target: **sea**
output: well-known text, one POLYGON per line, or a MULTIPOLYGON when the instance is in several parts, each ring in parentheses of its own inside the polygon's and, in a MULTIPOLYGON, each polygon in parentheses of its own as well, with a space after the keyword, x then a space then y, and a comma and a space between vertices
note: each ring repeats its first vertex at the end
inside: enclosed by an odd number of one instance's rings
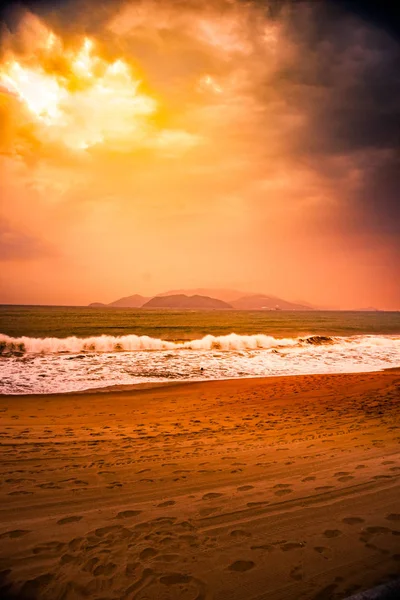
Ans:
POLYGON ((116 386, 169 381, 190 381, 306 374, 367 372, 400 366, 400 312, 286 311, 233 311, 158 310, 109 308, 1 305, 0 310, 0 394, 38 394, 80 391, 116 386))

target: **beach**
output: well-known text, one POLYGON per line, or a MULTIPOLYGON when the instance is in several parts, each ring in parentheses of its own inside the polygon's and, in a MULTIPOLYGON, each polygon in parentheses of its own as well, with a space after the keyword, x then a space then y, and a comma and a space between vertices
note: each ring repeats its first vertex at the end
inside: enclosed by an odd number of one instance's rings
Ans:
POLYGON ((400 600, 400 34, 394 2, 260 0, 4 0, 0 14, 0 600, 400 600))
POLYGON ((339 599, 398 577, 400 556, 400 369, 379 372, 182 383, 54 395, 0 396, 1 474, 0 501, 0 586, 2 598, 46 600, 85 598, 102 599, 162 600, 339 599))

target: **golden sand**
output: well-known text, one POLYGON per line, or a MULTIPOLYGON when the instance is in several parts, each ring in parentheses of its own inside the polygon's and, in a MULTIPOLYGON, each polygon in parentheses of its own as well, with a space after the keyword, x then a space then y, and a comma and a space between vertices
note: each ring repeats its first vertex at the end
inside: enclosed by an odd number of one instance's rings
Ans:
POLYGON ((184 600, 336 600, 394 577, 400 572, 400 370, 381 373, 253 379, 172 385, 136 390, 43 396, 0 396, 1 441, 0 544, 1 597, 37 600, 77 599, 184 600))

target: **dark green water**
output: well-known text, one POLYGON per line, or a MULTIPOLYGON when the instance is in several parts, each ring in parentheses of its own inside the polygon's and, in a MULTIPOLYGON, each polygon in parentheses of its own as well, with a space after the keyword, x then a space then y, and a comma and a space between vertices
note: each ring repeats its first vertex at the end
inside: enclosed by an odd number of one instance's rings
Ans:
POLYGON ((55 337, 62 338, 70 336, 84 337, 106 335, 118 336, 131 334, 142 335, 168 340, 183 340, 200 338, 207 334, 220 335, 235 333, 245 335, 261 333, 278 337, 296 337, 310 334, 348 336, 360 334, 400 334, 400 312, 356 312, 322 311, 291 312, 283 311, 195 311, 113 309, 74 307, 8 306, 4 305, 0 307, 0 333, 15 337, 25 336, 32 337, 55 337))

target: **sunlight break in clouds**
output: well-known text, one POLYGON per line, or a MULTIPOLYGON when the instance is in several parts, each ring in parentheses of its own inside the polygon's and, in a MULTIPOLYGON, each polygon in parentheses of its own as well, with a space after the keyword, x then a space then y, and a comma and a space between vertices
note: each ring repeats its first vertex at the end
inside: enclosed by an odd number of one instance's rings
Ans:
POLYGON ((168 147, 174 150, 182 149, 196 143, 196 138, 184 131, 165 130, 158 128, 155 121, 149 119, 157 115, 158 105, 156 100, 141 90, 143 82, 134 75, 130 66, 120 58, 110 63, 95 54, 97 45, 90 38, 84 38, 79 49, 65 49, 61 39, 43 27, 41 31, 45 39, 36 41, 42 50, 35 61, 31 56, 19 58, 12 56, 8 58, 0 71, 0 86, 24 104, 41 127, 39 137, 44 140, 60 141, 70 148, 84 150, 92 146, 105 144, 110 148, 149 147, 168 147), (64 72, 50 71, 45 67, 59 59, 65 64, 64 72))

